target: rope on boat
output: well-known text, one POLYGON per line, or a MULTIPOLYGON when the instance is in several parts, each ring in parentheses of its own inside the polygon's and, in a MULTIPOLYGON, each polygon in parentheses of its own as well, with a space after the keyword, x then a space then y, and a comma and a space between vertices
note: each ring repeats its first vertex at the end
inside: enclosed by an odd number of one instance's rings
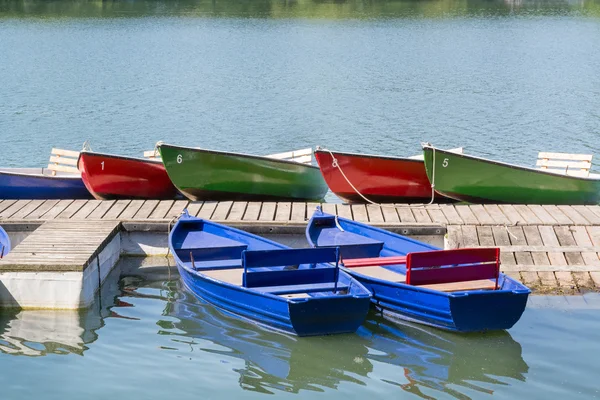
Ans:
POLYGON ((429 205, 433 204, 435 196, 435 170, 436 166, 435 159, 436 152, 435 151, 435 147, 432 146, 433 156, 432 171, 431 190, 431 199, 429 203, 427 204, 429 205))
POLYGON ((82 148, 82 152, 83 151, 93 152, 91 145, 89 142, 89 141, 86 140, 83 144, 82 148))
POLYGON ((322 149, 325 150, 331 155, 332 159, 332 166, 338 169, 346 181, 358 195, 366 201, 371 204, 376 205, 381 207, 382 205, 372 201, 366 197, 352 184, 343 171, 338 161, 333 154, 329 149, 322 149))

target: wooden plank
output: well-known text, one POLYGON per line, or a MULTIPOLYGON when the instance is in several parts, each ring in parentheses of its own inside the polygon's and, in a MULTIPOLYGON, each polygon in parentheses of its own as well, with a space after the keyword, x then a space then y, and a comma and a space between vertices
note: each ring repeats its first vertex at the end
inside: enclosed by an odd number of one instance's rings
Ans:
POLYGON ((44 203, 24 218, 25 219, 29 220, 30 219, 41 219, 44 214, 55 206, 59 201, 60 200, 56 199, 54 200, 48 200, 44 201, 44 203))
POLYGON ((465 223, 458 213, 453 205, 449 205, 443 204, 444 205, 440 205, 440 208, 444 214, 447 219, 449 224, 456 225, 461 225, 465 223))
POLYGON ((74 167, 70 166, 66 166, 55 164, 48 164, 48 165, 47 169, 51 171, 57 172, 61 172, 70 173, 74 175, 79 173, 78 169, 74 167))
POLYGON ((385 222, 390 223, 399 223, 400 219, 396 210, 396 207, 390 204, 391 205, 386 205, 381 208, 383 216, 385 222))
POLYGON ((520 224, 524 224, 525 220, 519 213, 515 208, 513 205, 502 204, 498 205, 498 206, 508 220, 509 220, 511 224, 516 225, 520 223, 520 224))
POLYGON ((84 200, 78 199, 80 200, 75 200, 56 217, 58 219, 69 219, 76 213, 86 204, 88 200, 84 200))
POLYGON ((514 254, 517 265, 532 265, 534 262, 532 257, 532 253, 528 252, 514 252, 514 254))
POLYGON ((540 205, 529 205, 528 207, 539 219, 542 223, 548 225, 552 225, 557 224, 557 220, 540 205))
POLYGON ((525 236, 523 227, 519 226, 513 226, 509 227, 506 227, 511 245, 518 246, 523 246, 527 245, 526 237, 525 236))
POLYGON ((307 202, 306 205, 306 218, 309 219, 310 219, 316 210, 317 207, 322 205, 320 204, 322 203, 312 202, 307 202))
POLYGON ((567 225, 573 224, 573 221, 566 215, 555 205, 542 205, 541 208, 549 214, 550 214, 553 219, 559 224, 569 224, 567 225))
POLYGON ((119 219, 132 219, 136 213, 140 210, 144 203, 144 200, 132 200, 122 213, 120 214, 119 219))
POLYGON ((124 200, 117 200, 110 208, 101 218, 104 219, 117 219, 124 209, 128 206, 131 201, 132 200, 128 200, 122 199, 124 200))
POLYGON ((149 218, 151 214, 158 205, 159 204, 159 200, 147 200, 143 205, 137 212, 134 217, 136 219, 147 219, 149 218))
POLYGON ((225 221, 233 204, 233 202, 231 201, 223 201, 218 203, 213 214, 211 219, 217 221, 225 221))
POLYGON ((260 222, 261 221, 274 221, 275 217, 275 213, 277 208, 277 203, 271 202, 263 202, 262 205, 259 217, 260 222))
POLYGON ((537 160, 536 166, 540 167, 551 168, 558 168, 565 171, 573 169, 585 170, 589 170, 592 166, 589 161, 565 161, 543 160, 537 160))
POLYGON ((211 201, 208 201, 204 202, 202 207, 200 211, 198 212, 197 217, 205 219, 211 219, 212 215, 213 215, 215 210, 218 203, 218 202, 211 201))
POLYGON ((538 224, 542 224, 542 222, 533 212, 527 205, 519 204, 515 204, 517 205, 514 205, 515 210, 520 214, 525 222, 525 223, 530 224, 536 225, 538 224))
POLYGON ((432 221, 429 215, 424 207, 412 207, 411 209, 416 220, 416 222, 421 223, 431 223, 432 221))
POLYGON ((483 205, 483 207, 488 214, 490 215, 494 222, 494 223, 499 224, 505 225, 506 224, 512 224, 512 222, 507 218, 499 207, 495 204, 485 204, 487 205, 483 205))
POLYGON ((560 205, 556 207, 561 211, 576 225, 590 225, 590 222, 583 216, 570 206, 566 205, 560 205))
POLYGON ((492 227, 488 226, 477 226, 477 235, 479 239, 479 244, 482 246, 491 247, 495 246, 495 243, 492 231, 492 227))
POLYGON ((4 218, 7 219, 19 211, 32 201, 30 200, 18 200, 10 206, 0 213, 0 218, 4 218))
POLYGON ((78 158, 80 154, 80 152, 79 151, 75 151, 62 149, 56 148, 52 148, 51 151, 51 155, 56 155, 61 156, 74 158, 78 158))
POLYGON ((528 245, 533 246, 542 246, 543 242, 539 231, 537 226, 524 226, 523 229, 527 243, 528 245))
MULTIPOLYGON (((600 206, 598 205, 589 205, 584 207, 588 208, 587 209, 591 211, 598 216, 600 216, 600 206)), ((0 204, 0 208, 1 210, 1 206, 0 204)))
POLYGON ((463 220, 465 224, 473 225, 477 225, 481 223, 479 221, 476 217, 471 210, 468 205, 457 205, 456 204, 455 209, 460 216, 463 220))
POLYGON ((104 202, 100 200, 89 200, 81 209, 74 214, 71 218, 72 219, 78 220, 85 219, 97 208, 104 202))
POLYGON ((483 206, 484 205, 468 205, 469 209, 479 222, 480 225, 491 225, 496 223, 494 219, 487 211, 483 206))
POLYGON ((166 219, 172 219, 177 218, 182 215, 183 211, 185 210, 189 203, 189 200, 185 199, 187 200, 176 200, 165 216, 166 219))
POLYGON ((416 219, 413 213, 412 214, 412 209, 408 206, 400 205, 396 205, 396 211, 399 217, 401 223, 407 223, 416 222, 416 219))
MULTIPOLYGON (((586 227, 582 226, 571 226, 570 229, 577 245, 581 247, 589 247, 594 245, 586 229, 586 227)), ((581 254, 583 262, 587 265, 600 265, 600 260, 599 260, 597 252, 586 251, 582 251, 581 254)))
POLYGON ((73 201, 74 200, 61 200, 57 203, 49 210, 43 215, 43 219, 48 220, 54 219, 55 218, 67 208, 73 201))
POLYGON ((199 212, 202 207, 203 203, 202 201, 193 201, 188 204, 187 208, 189 215, 194 216, 196 216, 199 212))
POLYGON ((501 226, 492 226, 492 231, 494 239, 496 246, 509 246, 511 245, 508 232, 507 231, 505 227, 501 226))
POLYGON ((0 202, 0 213, 14 204, 17 200, 3 200, 1 201, 0 202))
POLYGON ((572 272, 572 274, 575 280, 577 287, 581 289, 591 289, 595 286, 593 281, 591 278, 590 273, 586 271, 586 272, 580 271, 582 272, 572 272))
POLYGON ((150 219, 165 219, 167 214, 174 204, 174 200, 162 200, 164 201, 160 201, 158 205, 154 208, 152 212, 149 216, 150 219))
POLYGON ((16 220, 19 219, 23 219, 28 215, 34 211, 39 207, 46 201, 44 200, 33 200, 20 210, 11 216, 10 219, 16 220))
MULTIPOLYGON (((539 226, 538 229, 544 245, 559 250, 560 243, 552 226, 539 226)), ((552 265, 562 265, 567 263, 565 257, 563 253, 558 251, 548 251, 548 257, 552 265)))
POLYGON ((87 219, 101 219, 115 203, 115 200, 105 200, 98 203, 100 203, 98 207, 93 210, 86 218, 87 219))
POLYGON ((249 202, 247 206, 244 214, 242 218, 245 221, 257 221, 259 217, 261 209, 262 203, 260 202, 249 202))
POLYGON ((464 247, 478 247, 479 243, 476 225, 463 225, 461 228, 462 232, 463 242, 464 247))
POLYGON ((373 222, 377 223, 378 222, 382 223, 385 222, 385 221, 382 210, 382 206, 370 204, 366 205, 366 206, 368 217, 369 222, 373 223, 373 222))
POLYGON ((443 224, 448 224, 448 221, 441 209, 440 209, 438 205, 428 205, 430 206, 426 206, 426 211, 428 212, 430 219, 431 217, 432 222, 443 224))
POLYGON ((302 202, 294 202, 293 204, 292 202, 291 221, 294 222, 306 222, 306 203, 302 202))
POLYGON ((588 154, 565 153, 549 152, 538 152, 538 159, 545 159, 568 160, 587 161, 591 162, 594 155, 588 154))
POLYGON ((278 202, 277 204, 277 208, 275 214, 275 221, 282 221, 286 222, 290 221, 291 215, 291 202, 278 202))
POLYGON ((600 225, 600 216, 593 212, 589 207, 581 205, 573 205, 572 208, 573 209, 580 214, 593 225, 600 225))
POLYGON ((554 272, 548 271, 538 271, 538 275, 540 279, 542 286, 549 287, 556 287, 558 286, 558 282, 555 277, 554 272))
MULTIPOLYGON (((336 204, 330 203, 323 203, 322 206, 322 211, 329 214, 336 215, 337 215, 337 213, 336 204)), ((347 205, 345 206, 349 208, 349 206, 347 205)), ((350 210, 350 214, 351 216, 351 212, 350 210)))
POLYGON ((466 247, 463 244, 462 232, 461 225, 447 225, 446 244, 446 249, 454 249, 466 247))
POLYGON ((77 167, 78 161, 76 158, 69 158, 57 156, 51 156, 49 160, 52 163, 61 164, 65 164, 69 166, 73 166, 77 167))
POLYGON ((500 259, 501 265, 506 266, 516 265, 516 261, 515 256, 513 252, 500 252, 500 259))
POLYGON ((248 205, 248 203, 246 202, 242 202, 236 201, 238 202, 233 202, 232 206, 227 217, 228 222, 229 221, 241 221, 248 205))
POLYGON ((367 212, 366 207, 364 204, 352 204, 351 207, 353 216, 355 221, 366 223, 370 222, 369 221, 367 212))

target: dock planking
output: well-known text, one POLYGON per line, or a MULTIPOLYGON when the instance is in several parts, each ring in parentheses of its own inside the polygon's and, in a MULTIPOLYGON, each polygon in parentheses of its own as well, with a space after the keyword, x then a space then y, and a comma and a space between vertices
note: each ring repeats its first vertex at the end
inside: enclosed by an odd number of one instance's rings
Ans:
POLYGON ((57 221, 47 221, 18 244, 10 253, 0 260, 0 271, 31 271, 35 272, 62 271, 84 271, 94 259, 115 236, 119 231, 120 221, 95 221, 94 223, 75 221, 55 220, 57 221), (72 244, 76 242, 76 247, 72 244))
MULTIPOLYGON (((186 207, 191 215, 227 223, 258 221, 275 226, 306 223, 317 205, 327 212, 366 223, 404 226, 432 226, 446 228, 450 246, 468 247, 487 246, 500 246, 504 270, 542 282, 553 282, 548 274, 538 272, 553 271, 560 272, 555 279, 564 286, 571 280, 564 272, 572 271, 574 284, 579 280, 589 286, 591 272, 600 273, 600 206, 513 205, 417 204, 390 204, 378 205, 289 202, 211 202, 179 200, 0 200, 0 223, 49 223, 41 225, 46 229, 56 223, 71 225, 70 229, 61 230, 63 245, 46 238, 37 238, 37 249, 45 252, 47 261, 81 262, 103 237, 103 223, 111 227, 122 221, 166 223, 179 216, 186 207), (75 239, 78 245, 76 250, 71 244, 75 239), (87 229, 94 231, 82 234, 87 229)), ((29 255, 18 245, 13 256, 20 255, 25 266, 39 261, 38 256, 29 255)), ((36 239, 32 233, 27 240, 36 239)))

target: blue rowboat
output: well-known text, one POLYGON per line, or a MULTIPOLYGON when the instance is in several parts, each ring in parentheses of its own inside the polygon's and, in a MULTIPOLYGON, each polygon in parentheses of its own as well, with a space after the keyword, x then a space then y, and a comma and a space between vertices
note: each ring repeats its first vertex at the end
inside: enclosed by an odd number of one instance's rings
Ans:
POLYGON ((358 280, 374 294, 372 300, 377 307, 392 316, 452 331, 464 332, 509 329, 519 320, 525 308, 530 290, 519 282, 499 272, 499 248, 484 248, 445 250, 378 228, 325 213, 318 208, 307 225, 306 237, 313 247, 336 246, 340 248, 342 260, 341 268, 358 280))
POLYGON ((175 259, 183 283, 197 296, 225 310, 276 329, 302 336, 353 332, 363 323, 369 308, 370 292, 346 273, 341 271, 337 264, 339 249, 332 247, 320 249, 294 249, 246 232, 184 214, 174 226, 169 237, 169 247, 175 259))
POLYGON ((1 226, 0 228, 0 258, 8 254, 11 249, 11 243, 7 233, 6 232, 1 226))
POLYGON ((83 182, 80 174, 60 172, 53 175, 49 169, 43 168, 2 168, 0 171, 0 199, 92 199, 83 182))

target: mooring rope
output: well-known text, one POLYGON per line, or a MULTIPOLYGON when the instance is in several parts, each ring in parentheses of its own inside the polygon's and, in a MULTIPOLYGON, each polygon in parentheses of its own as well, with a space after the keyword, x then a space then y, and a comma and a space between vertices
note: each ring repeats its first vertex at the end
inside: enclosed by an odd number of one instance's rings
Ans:
POLYGON ((431 190, 431 199, 429 203, 427 204, 429 205, 433 204, 435 196, 435 168, 436 170, 435 155, 436 157, 435 147, 432 146, 433 156, 432 171, 431 190))
POLYGON ((332 152, 328 149, 322 149, 325 150, 331 155, 332 159, 332 165, 333 167, 338 169, 346 181, 357 194, 362 198, 369 203, 373 205, 376 205, 381 207, 382 205, 372 201, 363 195, 351 182, 347 177, 339 164, 338 160, 335 157, 332 152))

